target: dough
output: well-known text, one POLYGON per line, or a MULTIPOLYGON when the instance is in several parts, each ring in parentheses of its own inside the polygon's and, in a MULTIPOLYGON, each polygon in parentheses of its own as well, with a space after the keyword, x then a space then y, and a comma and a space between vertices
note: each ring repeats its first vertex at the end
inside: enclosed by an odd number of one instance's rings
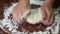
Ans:
POLYGON ((31 11, 29 15, 26 19, 27 22, 31 24, 35 24, 39 23, 42 19, 42 15, 41 12, 42 12, 41 8, 37 8, 39 9, 33 9, 29 10, 31 11))

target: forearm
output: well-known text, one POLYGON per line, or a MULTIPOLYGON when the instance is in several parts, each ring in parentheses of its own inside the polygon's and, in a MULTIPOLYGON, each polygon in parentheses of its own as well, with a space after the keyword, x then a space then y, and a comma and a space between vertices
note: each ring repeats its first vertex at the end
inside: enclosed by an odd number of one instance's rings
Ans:
POLYGON ((18 4, 23 8, 26 7, 24 8, 29 8, 30 4, 30 1, 28 0, 19 0, 18 4))
POLYGON ((45 2, 47 5, 52 7, 54 3, 55 0, 45 0, 45 2))

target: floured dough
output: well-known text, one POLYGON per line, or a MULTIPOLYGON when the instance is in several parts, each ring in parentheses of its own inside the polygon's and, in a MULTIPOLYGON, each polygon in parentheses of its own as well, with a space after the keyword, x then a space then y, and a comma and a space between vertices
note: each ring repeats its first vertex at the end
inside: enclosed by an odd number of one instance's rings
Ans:
POLYGON ((30 15, 26 18, 26 21, 31 24, 34 24, 39 23, 40 20, 42 20, 42 16, 41 11, 42 13, 41 8, 37 8, 39 9, 31 9, 30 15))

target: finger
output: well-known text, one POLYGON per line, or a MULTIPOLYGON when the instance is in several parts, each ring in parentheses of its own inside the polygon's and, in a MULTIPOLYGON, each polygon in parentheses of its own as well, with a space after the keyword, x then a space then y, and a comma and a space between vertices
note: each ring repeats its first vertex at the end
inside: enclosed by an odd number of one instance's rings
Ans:
POLYGON ((54 23, 55 19, 55 14, 53 13, 50 20, 50 25, 54 23))
POLYGON ((48 22, 50 22, 50 19, 53 12, 52 11, 52 10, 46 8, 47 16, 48 22))
POLYGON ((16 14, 12 13, 14 14, 11 16, 13 16, 13 20, 16 21, 17 19, 16 14))
POLYGON ((42 6, 41 8, 42 12, 41 13, 44 19, 45 18, 47 17, 47 14, 45 8, 45 7, 42 6))

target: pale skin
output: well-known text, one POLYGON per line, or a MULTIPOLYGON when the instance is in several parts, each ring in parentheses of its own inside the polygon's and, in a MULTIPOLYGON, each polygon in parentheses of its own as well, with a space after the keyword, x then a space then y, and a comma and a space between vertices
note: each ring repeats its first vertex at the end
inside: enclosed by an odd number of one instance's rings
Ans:
POLYGON ((54 3, 54 0, 45 0, 45 3, 41 6, 42 10, 42 14, 43 14, 45 19, 42 20, 42 23, 45 25, 51 25, 54 21, 55 16, 54 15, 54 9, 52 7, 54 3), (47 13, 47 18, 46 16, 47 13), (46 9, 47 9, 47 10, 46 11, 46 9))
MULTIPOLYGON (((42 18, 46 17, 45 18, 47 19, 44 19, 46 20, 42 19, 41 23, 42 21, 44 25, 51 25, 54 21, 53 17, 54 19, 54 8, 53 10, 52 6, 54 2, 54 0, 45 0, 45 2, 41 7, 42 11, 42 15, 44 15, 44 17, 42 18), (47 13, 47 18, 46 16, 47 13), (47 12, 46 10, 47 8, 47 12), (47 23, 48 22, 50 23, 47 23)), ((15 8, 14 8, 12 13, 14 21, 16 21, 21 24, 23 24, 20 22, 23 22, 23 18, 21 18, 22 14, 24 14, 25 11, 26 13, 27 9, 28 11, 30 7, 30 3, 29 0, 19 0, 19 1, 15 8)))

